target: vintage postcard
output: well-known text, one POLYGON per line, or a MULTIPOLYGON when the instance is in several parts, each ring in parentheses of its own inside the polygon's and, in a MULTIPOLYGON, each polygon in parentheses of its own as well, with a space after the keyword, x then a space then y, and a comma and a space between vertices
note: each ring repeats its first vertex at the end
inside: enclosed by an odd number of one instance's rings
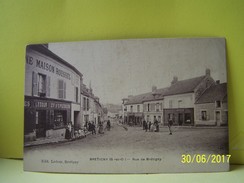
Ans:
POLYGON ((26 46, 26 57, 24 109, 24 171, 50 172, 83 173, 159 173, 192 172, 211 172, 228 171, 230 158, 228 151, 228 107, 227 92, 226 47, 224 38, 190 38, 160 39, 144 39, 114 40, 35 44, 26 46))

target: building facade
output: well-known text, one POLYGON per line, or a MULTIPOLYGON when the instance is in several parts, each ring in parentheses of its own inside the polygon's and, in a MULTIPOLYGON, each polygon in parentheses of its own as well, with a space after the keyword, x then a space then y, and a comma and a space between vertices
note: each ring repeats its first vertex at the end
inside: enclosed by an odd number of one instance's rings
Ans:
MULTIPOLYGON (((220 125, 226 124, 227 115, 227 101, 223 99, 213 100, 208 104, 203 100, 198 100, 203 97, 207 90, 211 95, 214 91, 209 89, 217 85, 212 77, 209 69, 206 69, 205 74, 201 76, 184 80, 178 81, 178 77, 174 77, 169 87, 158 89, 153 85, 151 92, 134 96, 128 96, 128 98, 124 98, 122 103, 123 113, 123 118, 125 123, 132 121, 135 123, 136 119, 136 115, 139 111, 135 109, 139 109, 144 108, 140 116, 140 120, 144 119, 145 121, 149 121, 153 122, 156 120, 162 123, 167 127, 169 119, 172 119, 174 125, 183 126, 191 126, 198 125, 203 122, 199 117, 201 112, 205 114, 209 111, 215 115, 210 115, 214 118, 214 122, 208 121, 208 124, 215 124, 220 125), (219 108, 213 108, 217 106, 219 108), (206 108, 207 110, 203 110, 206 108)), ((227 88, 223 89, 223 91, 227 92, 227 88)))
POLYGON ((195 107, 195 113, 196 115, 195 122, 197 126, 223 126, 228 125, 228 115, 227 94, 227 84, 225 83, 219 84, 217 81, 217 84, 212 86, 205 91, 199 98, 196 102, 195 107))
POLYGON ((80 96, 80 88, 82 81, 82 74, 77 69, 67 62, 53 53, 44 45, 32 45, 27 47, 26 52, 26 64, 25 87, 25 131, 24 133, 26 141, 30 140, 34 140, 37 138, 51 138, 64 136, 65 127, 69 121, 74 127, 79 126, 82 118, 82 113, 80 105, 81 101, 80 96))

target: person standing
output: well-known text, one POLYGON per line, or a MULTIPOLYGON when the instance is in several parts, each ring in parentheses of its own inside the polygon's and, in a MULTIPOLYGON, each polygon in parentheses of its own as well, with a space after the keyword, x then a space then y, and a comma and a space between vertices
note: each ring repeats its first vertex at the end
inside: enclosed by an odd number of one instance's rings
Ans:
POLYGON ((169 133, 170 131, 169 135, 172 135, 172 128, 171 128, 173 124, 173 122, 172 118, 169 118, 168 123, 169 133))
POLYGON ((107 123, 107 130, 110 131, 111 125, 110 120, 108 120, 107 123))
POLYGON ((147 121, 143 120, 143 130, 145 130, 146 126, 146 122, 147 121))
POLYGON ((145 132, 147 132, 149 124, 149 122, 146 122, 145 125, 145 132))

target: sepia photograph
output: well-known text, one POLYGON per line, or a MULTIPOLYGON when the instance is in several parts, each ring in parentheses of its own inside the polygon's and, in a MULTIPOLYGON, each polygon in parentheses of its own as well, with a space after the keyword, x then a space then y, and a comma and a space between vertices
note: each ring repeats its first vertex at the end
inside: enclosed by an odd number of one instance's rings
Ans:
POLYGON ((224 38, 152 38, 143 39, 107 40, 35 44, 26 46, 24 113, 24 170, 39 172, 80 173, 114 173, 118 174, 151 173, 219 172, 229 171, 228 114, 227 83, 226 52, 226 43, 224 38))

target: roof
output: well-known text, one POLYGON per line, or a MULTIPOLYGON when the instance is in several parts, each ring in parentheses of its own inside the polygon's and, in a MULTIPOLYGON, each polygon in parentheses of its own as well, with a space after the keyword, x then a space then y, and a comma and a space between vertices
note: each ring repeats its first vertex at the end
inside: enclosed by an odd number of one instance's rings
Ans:
POLYGON ((128 102, 125 103, 125 105, 134 104, 140 104, 147 101, 151 101, 163 99, 164 93, 167 89, 168 88, 160 88, 162 89, 157 89, 155 93, 154 91, 154 95, 153 92, 144 93, 144 94, 137 95, 130 97, 129 96, 128 102))
POLYGON ((220 101, 227 102, 227 83, 223 83, 221 84, 213 85, 206 90, 199 98, 196 102, 196 104, 210 103, 214 103, 216 101, 220 101))
POLYGON ((164 96, 171 95, 181 94, 186 93, 194 92, 194 90, 202 81, 205 77, 205 75, 203 76, 197 77, 189 79, 178 81, 171 85, 167 90, 167 91, 164 92, 164 96))
POLYGON ((29 45, 25 48, 30 49, 31 49, 39 52, 52 58, 66 66, 70 68, 74 71, 81 77, 83 76, 75 67, 66 61, 62 59, 62 58, 58 56, 47 48, 45 45, 41 44, 32 44, 34 45, 29 45))

